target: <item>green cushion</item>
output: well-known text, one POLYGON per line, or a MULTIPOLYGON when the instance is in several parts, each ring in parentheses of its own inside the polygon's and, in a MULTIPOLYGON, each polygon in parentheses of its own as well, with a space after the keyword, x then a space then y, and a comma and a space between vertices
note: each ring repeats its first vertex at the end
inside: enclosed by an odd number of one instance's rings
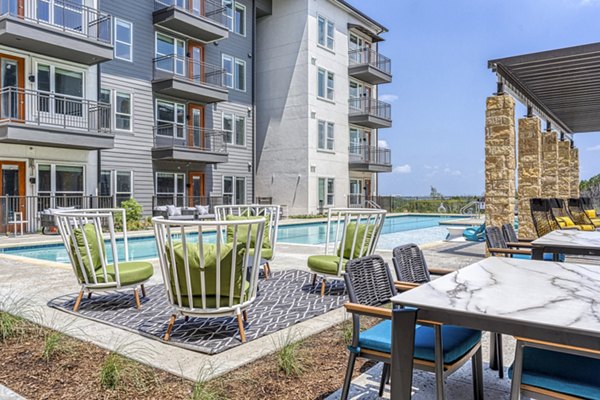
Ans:
MULTIPOLYGON (((269 238, 269 231, 270 217, 269 215, 261 216, 241 216, 227 215, 227 221, 249 221, 259 219, 263 217, 265 218, 265 223, 264 227, 262 249, 271 249, 271 244, 269 238)), ((238 226, 237 231, 237 237, 238 243, 246 243, 246 241, 248 230, 248 225, 244 226, 238 226)), ((252 225, 251 240, 250 246, 253 248, 256 240, 256 236, 258 225, 252 225)), ((233 242, 233 236, 235 228, 234 226, 228 226, 227 231, 227 242, 233 242)))
MULTIPOLYGON (((369 243, 374 233, 375 225, 370 224, 367 230, 367 224, 363 223, 358 224, 358 233, 356 233, 357 227, 357 222, 352 222, 347 225, 345 239, 343 246, 344 250, 343 257, 347 259, 353 259, 362 257, 367 255, 369 243), (361 246, 363 246, 363 240, 364 242, 364 247, 361 253, 361 246), (354 242, 354 252, 351 250, 354 242), (354 241, 355 233, 356 235, 356 241, 354 241)), ((340 242, 340 247, 338 250, 338 256, 341 252, 342 245, 340 242)))
MULTIPOLYGON (((201 275, 202 270, 204 271, 205 281, 205 289, 204 294, 207 296, 216 296, 217 292, 216 277, 216 269, 217 258, 220 259, 220 287, 221 300, 228 299, 230 290, 230 282, 232 271, 232 264, 234 251, 233 244, 222 244, 220 250, 220 254, 217 254, 217 246, 210 244, 204 244, 203 248, 204 258, 204 265, 201 269, 200 256, 197 243, 187 243, 187 249, 192 296, 202 296, 201 275)), ((177 293, 175 286, 178 281, 182 297, 187 297, 188 289, 186 282, 186 277, 183 246, 182 242, 173 242, 173 246, 178 279, 176 282, 172 264, 170 267, 170 282, 173 293, 177 293)), ((238 245, 237 249, 236 264, 234 270, 234 292, 235 296, 239 296, 241 291, 243 269, 244 249, 243 245, 238 245)), ((171 264, 170 250, 168 243, 166 249, 168 262, 171 264)))
MULTIPOLYGON (((73 230, 75 240, 75 244, 71 238, 71 249, 76 260, 78 259, 75 245, 80 253, 83 264, 89 281, 92 281, 92 271, 102 265, 102 258, 104 254, 104 248, 101 253, 95 228, 93 224, 89 223, 83 226, 83 230, 79 228, 73 230), (88 254, 88 248, 92 262, 91 266, 88 254), (87 241, 87 247, 84 241, 84 234, 87 241)), ((76 274, 80 283, 84 283, 85 281, 80 265, 75 265, 76 274)), ((100 241, 103 245, 103 240, 100 241)))
MULTIPOLYGON (((314 272, 327 274, 332 275, 337 275, 338 271, 338 266, 340 259, 338 256, 332 255, 314 255, 308 257, 307 265, 310 270, 314 272)), ((342 273, 345 269, 345 265, 348 261, 344 259, 342 262, 342 273)))
MULTIPOLYGON (((135 261, 131 262, 119 262, 118 266, 119 268, 120 281, 121 285, 134 285, 145 281, 151 278, 154 272, 152 263, 141 261, 135 261)), ((107 282, 116 282, 116 276, 114 268, 114 264, 109 264, 107 267, 107 282)), ((100 283, 105 283, 104 276, 101 266, 96 271, 97 281, 100 283)))
MULTIPOLYGON (((213 308, 229 306, 229 297, 228 292, 226 296, 221 296, 219 305, 217 307, 217 297, 214 295, 206 295, 206 308, 213 308)), ((204 308, 201 295, 194 295, 192 299, 193 306, 197 308, 204 308)), ((188 296, 182 296, 181 301, 182 306, 189 307, 189 300, 188 296)), ((241 304, 239 293, 234 295, 232 305, 241 304)), ((245 301, 247 301, 249 294, 250 284, 247 280, 246 285, 246 290, 245 301)), ((173 293, 176 299, 176 292, 173 293)))
MULTIPOLYGON (((268 249, 263 248, 261 251, 261 258, 266 260, 271 261, 273 258, 273 250, 270 248, 266 248, 268 249)), ((249 251, 250 256, 253 256, 254 254, 254 249, 250 249, 250 253, 249 251)))

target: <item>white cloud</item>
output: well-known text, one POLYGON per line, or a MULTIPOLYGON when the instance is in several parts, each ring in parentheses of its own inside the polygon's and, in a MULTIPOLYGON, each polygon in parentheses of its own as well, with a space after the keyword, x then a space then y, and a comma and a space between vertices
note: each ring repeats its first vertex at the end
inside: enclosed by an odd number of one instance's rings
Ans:
POLYGON ((380 139, 378 141, 378 146, 381 148, 389 149, 390 148, 389 144, 386 140, 380 139))
POLYGON ((444 169, 444 173, 448 175, 454 176, 458 176, 462 175, 462 172, 459 170, 455 170, 447 167, 444 169))
POLYGON ((405 164, 403 165, 397 166, 393 168, 393 172, 399 174, 408 174, 412 172, 412 169, 410 165, 409 164, 405 164))
POLYGON ((399 96, 391 94, 381 94, 383 95, 379 95, 379 100, 390 103, 392 103, 399 99, 399 96))
POLYGON ((596 145, 594 146, 588 147, 587 150, 590 151, 599 151, 600 149, 600 145, 596 145))

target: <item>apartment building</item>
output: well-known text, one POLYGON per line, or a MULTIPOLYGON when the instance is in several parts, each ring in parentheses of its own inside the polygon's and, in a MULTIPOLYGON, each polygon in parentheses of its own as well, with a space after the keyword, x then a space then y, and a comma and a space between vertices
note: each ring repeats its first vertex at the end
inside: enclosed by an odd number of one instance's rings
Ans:
MULTIPOLYGON (((2 199, 0 218, 6 222, 16 212, 22 212, 24 219, 33 216, 39 208, 55 206, 55 197, 72 197, 94 193, 97 186, 97 168, 100 150, 113 148, 115 139, 112 126, 108 120, 109 107, 98 102, 98 64, 113 59, 112 29, 110 17, 97 10, 92 0, 75 1, 76 7, 67 7, 63 1, 3 0, 0 4, 0 141, 0 195, 2 199), (34 195, 44 199, 29 201, 34 195)), ((5 230, 5 224, 0 224, 0 230, 5 230)))
POLYGON ((100 193, 121 199, 133 196, 148 210, 157 205, 166 204, 244 203, 253 201, 254 151, 254 60, 255 14, 265 12, 251 0, 163 0, 136 2, 133 8, 130 3, 101 0, 100 10, 113 16, 114 25, 114 59, 101 65, 100 100, 111 104, 115 141, 114 148, 101 151, 100 193))
POLYGON ((391 61, 378 52, 378 45, 387 29, 343 0, 273 0, 271 14, 257 21, 257 141, 258 163, 256 182, 258 195, 272 197, 274 203, 286 205, 291 214, 315 213, 332 206, 339 207, 362 205, 376 194, 378 173, 391 171, 390 149, 380 148, 378 129, 391 127, 391 106, 377 99, 377 85, 391 82, 391 61))

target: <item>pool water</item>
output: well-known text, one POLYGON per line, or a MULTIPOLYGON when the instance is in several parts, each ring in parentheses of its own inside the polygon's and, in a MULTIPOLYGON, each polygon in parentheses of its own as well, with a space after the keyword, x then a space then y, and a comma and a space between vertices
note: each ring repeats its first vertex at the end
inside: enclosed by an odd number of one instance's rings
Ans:
MULTIPOLYGON (((379 249, 391 249, 399 245, 409 243, 421 244, 444 239, 447 233, 447 228, 438 225, 442 221, 458 217, 420 216, 395 216, 386 218, 378 245, 379 249)), ((322 222, 313 222, 294 225, 280 225, 278 233, 278 243, 307 244, 312 244, 316 245, 325 243, 327 223, 322 222)), ((69 263, 68 255, 62 244, 43 245, 16 247, 0 249, 0 253, 9 254, 49 261, 64 263, 69 263)), ((157 258, 157 251, 154 236, 145 236, 143 237, 129 238, 129 254, 131 260, 137 260, 157 258)), ((124 246, 122 240, 117 240, 117 249, 120 259, 124 258, 124 246)), ((198 240, 196 234, 188 235, 190 241, 198 240)), ((214 241, 214 235, 207 234, 208 241, 214 241)), ((107 254, 111 263, 112 252, 108 249, 107 254)))

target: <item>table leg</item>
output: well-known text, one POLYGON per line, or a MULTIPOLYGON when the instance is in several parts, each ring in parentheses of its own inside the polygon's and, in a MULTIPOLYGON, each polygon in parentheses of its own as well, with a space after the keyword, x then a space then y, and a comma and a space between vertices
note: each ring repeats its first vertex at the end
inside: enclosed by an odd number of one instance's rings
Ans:
POLYGON ((392 318, 391 385, 391 400, 410 400, 412 393, 412 382, 415 332, 416 318, 417 311, 413 309, 395 309, 392 314, 392 318))
POLYGON ((535 260, 542 260, 544 259, 543 254, 544 256, 544 248, 542 247, 533 247, 532 250, 532 259, 535 260))
POLYGON ((497 355, 497 350, 498 348, 496 338, 497 338, 496 333, 490 331, 489 336, 490 334, 489 351, 489 368, 492 370, 498 370, 497 355))

